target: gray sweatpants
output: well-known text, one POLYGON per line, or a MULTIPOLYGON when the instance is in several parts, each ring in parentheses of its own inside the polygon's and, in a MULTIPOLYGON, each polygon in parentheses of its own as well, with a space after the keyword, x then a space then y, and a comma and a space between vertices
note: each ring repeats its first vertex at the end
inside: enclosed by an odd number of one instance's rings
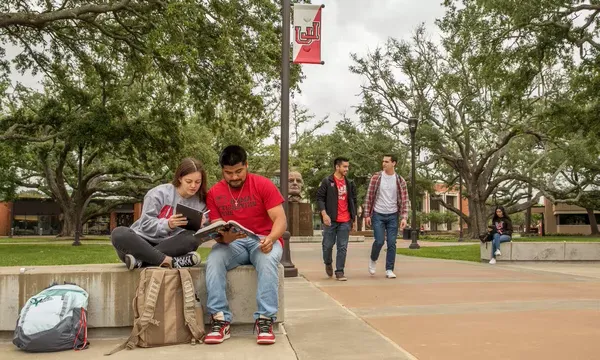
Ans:
POLYGON ((185 230, 173 237, 156 244, 151 243, 138 235, 128 227, 121 226, 114 229, 111 235, 111 240, 119 258, 124 262, 126 253, 132 255, 137 259, 142 261, 144 265, 159 266, 164 260, 166 256, 174 257, 184 255, 197 249, 200 243, 193 235, 194 231, 185 230))

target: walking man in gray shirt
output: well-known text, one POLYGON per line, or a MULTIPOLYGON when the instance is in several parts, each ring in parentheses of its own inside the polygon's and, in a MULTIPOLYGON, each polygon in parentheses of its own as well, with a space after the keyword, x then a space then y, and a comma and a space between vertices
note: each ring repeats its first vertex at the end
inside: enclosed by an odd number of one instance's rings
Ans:
POLYGON ((376 264, 384 243, 384 231, 387 239, 386 272, 386 278, 395 278, 394 269, 396 254, 396 241, 399 229, 403 230, 407 224, 409 201, 406 183, 402 177, 395 173, 395 167, 397 163, 396 155, 387 154, 383 156, 382 171, 375 174, 371 177, 368 190, 363 208, 365 215, 366 224, 372 227, 375 241, 372 246, 369 264, 369 273, 373 276, 376 272, 376 264))

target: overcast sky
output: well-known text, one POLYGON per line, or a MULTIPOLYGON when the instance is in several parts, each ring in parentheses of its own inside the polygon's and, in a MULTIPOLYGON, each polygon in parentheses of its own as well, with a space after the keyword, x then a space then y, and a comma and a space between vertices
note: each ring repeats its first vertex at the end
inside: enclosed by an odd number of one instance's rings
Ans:
POLYGON ((352 64, 350 53, 365 54, 386 42, 389 37, 400 38, 408 38, 419 24, 425 23, 430 34, 438 33, 433 21, 443 16, 444 9, 441 5, 441 0, 360 0, 312 0, 313 4, 325 4, 322 14, 322 59, 326 65, 301 65, 306 78, 301 85, 302 94, 296 97, 295 101, 307 107, 319 119, 329 114, 332 122, 325 130, 330 130, 341 113, 345 111, 350 115, 354 113, 351 107, 360 104, 359 94, 361 81, 360 77, 351 73, 348 68, 352 64))

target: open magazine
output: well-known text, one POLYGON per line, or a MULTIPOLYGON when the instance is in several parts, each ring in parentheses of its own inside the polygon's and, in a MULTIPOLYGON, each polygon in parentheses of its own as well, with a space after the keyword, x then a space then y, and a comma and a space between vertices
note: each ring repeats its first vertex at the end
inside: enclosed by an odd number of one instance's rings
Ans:
POLYGON ((260 240, 259 236, 254 233, 243 226, 237 222, 233 220, 225 221, 221 220, 200 229, 196 232, 194 236, 204 242, 217 239, 220 235, 219 231, 229 231, 230 229, 234 232, 239 233, 243 233, 247 236, 256 240, 260 240))

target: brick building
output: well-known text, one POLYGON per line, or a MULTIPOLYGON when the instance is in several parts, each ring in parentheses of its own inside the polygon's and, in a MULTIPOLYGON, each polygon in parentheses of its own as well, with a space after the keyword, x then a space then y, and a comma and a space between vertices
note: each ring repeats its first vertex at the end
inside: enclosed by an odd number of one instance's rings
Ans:
MULTIPOLYGON (((25 194, 18 197, 18 199, 12 202, 0 202, 0 236, 5 236, 9 235, 12 228, 14 236, 53 235, 58 235, 61 230, 62 213, 60 208, 57 203, 50 199, 25 194)), ((129 226, 140 217, 142 206, 141 202, 122 205, 114 209, 112 212, 95 217, 91 219, 82 225, 82 230, 83 234, 95 235, 108 235, 116 226, 129 226)))

